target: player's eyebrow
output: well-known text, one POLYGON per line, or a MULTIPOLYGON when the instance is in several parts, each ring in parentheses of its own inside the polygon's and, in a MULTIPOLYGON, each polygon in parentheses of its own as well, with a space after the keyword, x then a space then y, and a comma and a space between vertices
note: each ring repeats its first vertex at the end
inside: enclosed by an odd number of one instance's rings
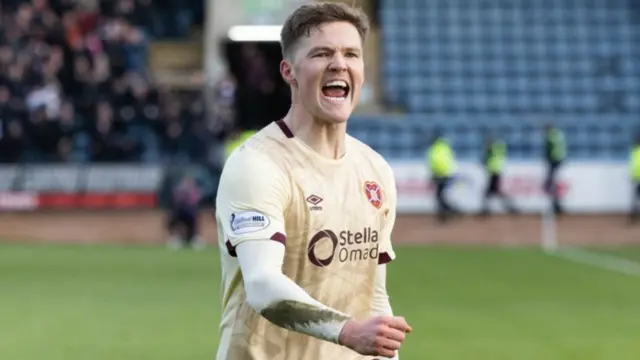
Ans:
MULTIPOLYGON (((325 46, 318 46, 310 49, 308 53, 309 55, 320 52, 330 52, 332 53, 336 51, 336 49, 331 47, 325 46)), ((342 49, 346 52, 347 52, 359 54, 361 53, 361 49, 356 47, 347 47, 342 49)))
POLYGON ((359 54, 361 53, 361 49, 356 47, 349 47, 345 48, 346 52, 354 53, 359 54))

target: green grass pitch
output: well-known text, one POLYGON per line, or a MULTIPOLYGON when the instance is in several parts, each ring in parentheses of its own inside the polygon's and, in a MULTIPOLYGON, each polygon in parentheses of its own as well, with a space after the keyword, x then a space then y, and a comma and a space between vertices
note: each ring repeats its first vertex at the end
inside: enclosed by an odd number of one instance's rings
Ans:
MULTIPOLYGON (((532 249, 506 249, 430 247, 397 247, 398 259, 390 265, 388 285, 395 312, 407 318, 414 328, 401 351, 401 359, 476 360, 640 360, 640 279, 551 257, 532 249)), ((219 264, 217 250, 172 252, 156 247, 0 245, 0 360, 108 360, 214 359, 219 315, 219 264)), ((640 251, 625 249, 624 254, 637 259, 640 251)))

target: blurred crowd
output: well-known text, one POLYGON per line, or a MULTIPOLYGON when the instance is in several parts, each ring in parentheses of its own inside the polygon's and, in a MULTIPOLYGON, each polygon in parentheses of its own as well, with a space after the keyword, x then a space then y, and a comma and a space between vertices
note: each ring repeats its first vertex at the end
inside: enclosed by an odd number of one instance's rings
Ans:
POLYGON ((180 94, 153 86, 146 71, 148 44, 151 37, 181 36, 185 33, 180 19, 190 17, 177 10, 182 2, 171 0, 3 0, 0 4, 0 162, 156 161, 168 157, 206 157, 208 138, 225 130, 206 122, 202 91, 193 91, 180 94))

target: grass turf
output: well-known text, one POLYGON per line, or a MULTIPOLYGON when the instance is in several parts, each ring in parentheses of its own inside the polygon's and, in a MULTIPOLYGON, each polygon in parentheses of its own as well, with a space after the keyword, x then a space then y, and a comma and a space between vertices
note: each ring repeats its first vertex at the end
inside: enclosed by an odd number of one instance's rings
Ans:
MULTIPOLYGON (((640 359, 640 279, 547 256, 535 250, 428 247, 424 248, 399 247, 397 260, 390 266, 388 284, 395 311, 409 320, 415 329, 401 350, 401 359, 478 360, 548 360, 640 359)), ((9 245, 0 245, 0 358, 14 360, 78 360, 213 359, 216 347, 219 312, 219 265, 217 251, 191 252, 172 252, 152 247, 9 245)), ((640 253, 637 249, 624 249, 633 259, 640 253)))

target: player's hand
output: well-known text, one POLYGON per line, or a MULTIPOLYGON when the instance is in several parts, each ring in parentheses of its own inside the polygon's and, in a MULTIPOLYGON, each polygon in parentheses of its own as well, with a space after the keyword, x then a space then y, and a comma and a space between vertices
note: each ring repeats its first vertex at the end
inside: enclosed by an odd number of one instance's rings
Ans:
POLYGON ((376 316, 362 322, 352 319, 347 322, 340 333, 339 340, 340 344, 353 350, 362 355, 375 356, 381 356, 391 358, 395 356, 397 351, 405 339, 405 334, 411 332, 411 328, 403 317, 383 316, 376 316))

